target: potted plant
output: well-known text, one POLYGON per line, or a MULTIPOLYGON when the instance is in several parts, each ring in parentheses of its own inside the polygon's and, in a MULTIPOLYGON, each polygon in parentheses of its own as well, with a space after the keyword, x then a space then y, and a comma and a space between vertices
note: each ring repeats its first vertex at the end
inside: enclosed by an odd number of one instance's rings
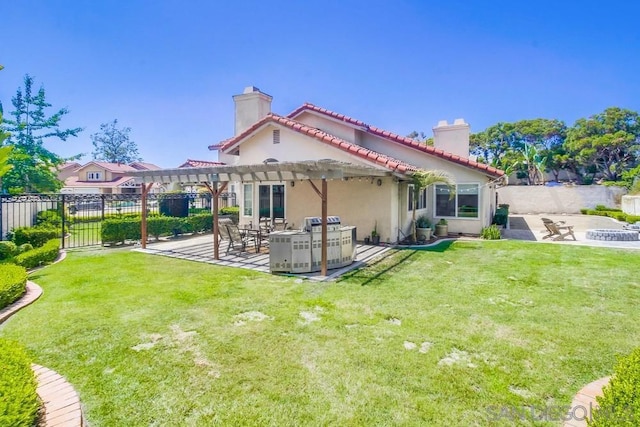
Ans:
POLYGON ((422 215, 416 219, 416 232, 418 241, 427 241, 431 238, 431 234, 432 230, 430 224, 429 218, 425 215, 422 215))
POLYGON ((374 225, 374 228, 371 233, 371 240, 372 244, 377 245, 380 243, 380 236, 377 231, 377 220, 374 225))
POLYGON ((413 242, 417 242, 417 235, 416 212, 419 197, 422 191, 431 185, 439 183, 449 186, 450 192, 450 197, 453 197, 455 193, 455 185, 451 177, 445 172, 437 170, 415 170, 411 176, 411 183, 413 187, 412 226, 412 230, 411 238, 413 242))
POLYGON ((436 236, 441 237, 446 237, 448 234, 448 223, 446 219, 443 218, 436 224, 435 231, 436 236))

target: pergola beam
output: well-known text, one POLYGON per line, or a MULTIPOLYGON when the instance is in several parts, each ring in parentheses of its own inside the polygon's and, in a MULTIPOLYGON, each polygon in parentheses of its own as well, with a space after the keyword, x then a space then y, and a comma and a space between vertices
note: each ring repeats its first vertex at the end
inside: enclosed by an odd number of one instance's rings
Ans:
MULTIPOLYGON (((164 183, 199 184, 207 187, 213 198, 214 259, 219 260, 218 199, 221 193, 226 189, 228 182, 233 181, 248 182, 277 181, 281 182, 306 179, 321 199, 322 221, 321 275, 327 276, 327 226, 328 192, 327 180, 367 177, 371 178, 389 176, 393 174, 386 169, 354 164, 332 160, 319 160, 317 161, 283 162, 270 162, 246 165, 227 165, 193 168, 184 168, 136 171, 127 173, 135 178, 136 182, 143 182, 143 206, 146 206, 146 196, 153 183, 164 183), (320 190, 311 180, 321 180, 320 190)), ((143 212, 143 247, 146 247, 146 212, 143 212)), ((402 174, 398 177, 404 178, 402 174)))

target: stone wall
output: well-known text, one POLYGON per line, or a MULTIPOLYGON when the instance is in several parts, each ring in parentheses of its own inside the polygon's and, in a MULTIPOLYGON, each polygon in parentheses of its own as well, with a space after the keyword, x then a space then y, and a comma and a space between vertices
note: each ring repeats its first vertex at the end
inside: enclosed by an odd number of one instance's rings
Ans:
POLYGON ((588 186, 507 186, 498 189, 498 204, 510 204, 509 212, 516 214, 538 213, 563 214, 580 213, 580 208, 593 208, 597 205, 604 205, 608 207, 620 207, 622 197, 626 192, 626 188, 595 185, 588 186))

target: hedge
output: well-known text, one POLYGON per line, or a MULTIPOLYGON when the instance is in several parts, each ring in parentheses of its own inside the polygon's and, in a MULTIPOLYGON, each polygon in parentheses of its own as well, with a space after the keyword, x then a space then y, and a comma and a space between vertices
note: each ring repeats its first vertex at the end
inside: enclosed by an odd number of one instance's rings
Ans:
POLYGON ((141 234, 140 219, 130 218, 123 218, 121 219, 107 219, 102 222, 101 231, 101 238, 103 243, 123 243, 127 240, 141 240, 141 234))
POLYGON ((11 240, 18 246, 19 246, 25 243, 30 243, 33 247, 37 248, 42 246, 50 240, 56 238, 60 237, 60 230, 48 227, 19 227, 11 231, 11 240))
POLYGON ((614 369, 614 373, 608 385, 603 388, 603 395, 597 398, 598 408, 593 411, 592 416, 592 420, 588 420, 588 425, 592 427, 617 426, 636 426, 640 425, 640 347, 629 355, 619 359, 614 369))
POLYGON ((18 249, 15 243, 11 241, 0 241, 0 260, 3 260, 8 259, 15 255, 18 251, 18 249))
MULTIPOLYGON (((189 216, 185 218, 161 216, 149 217, 147 221, 147 234, 157 239, 161 236, 176 234, 210 231, 212 229, 213 215, 208 213, 189 216)), ((101 230, 101 234, 103 243, 123 243, 127 240, 141 240, 141 218, 123 218, 121 219, 111 219, 103 221, 101 230)))
POLYGON ((27 274, 25 268, 23 267, 11 264, 0 264, 0 309, 1 309, 9 305, 21 297, 26 290, 27 274))
POLYGON ((640 222, 640 216, 631 215, 627 214, 618 209, 610 208, 605 208, 601 205, 597 205, 595 209, 581 208, 580 212, 585 215, 605 216, 608 217, 613 218, 619 221, 627 222, 631 224, 638 222, 640 222))
POLYGON ((36 391, 37 383, 34 373, 31 368, 31 362, 25 351, 17 342, 0 339, 0 377, 0 421, 0 425, 4 426, 29 427, 37 425, 40 402, 36 391))
POLYGON ((53 262, 57 257, 59 253, 60 239, 55 238, 50 240, 41 247, 19 254, 12 260, 16 264, 25 267, 26 269, 30 269, 53 262))

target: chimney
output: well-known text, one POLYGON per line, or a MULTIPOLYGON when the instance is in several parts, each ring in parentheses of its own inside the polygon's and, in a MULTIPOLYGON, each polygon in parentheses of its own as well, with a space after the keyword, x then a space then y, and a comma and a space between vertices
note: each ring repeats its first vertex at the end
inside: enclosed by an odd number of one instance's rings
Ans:
POLYGON ((439 149, 464 158, 469 158, 469 148, 470 128, 469 124, 465 123, 464 119, 459 118, 454 120, 453 124, 449 125, 445 119, 438 122, 437 126, 433 128, 434 138, 434 148, 439 149))
POLYGON ((271 106, 272 96, 266 94, 262 92, 256 87, 252 86, 247 86, 241 94, 233 96, 235 107, 235 135, 238 135, 271 112, 271 106))

